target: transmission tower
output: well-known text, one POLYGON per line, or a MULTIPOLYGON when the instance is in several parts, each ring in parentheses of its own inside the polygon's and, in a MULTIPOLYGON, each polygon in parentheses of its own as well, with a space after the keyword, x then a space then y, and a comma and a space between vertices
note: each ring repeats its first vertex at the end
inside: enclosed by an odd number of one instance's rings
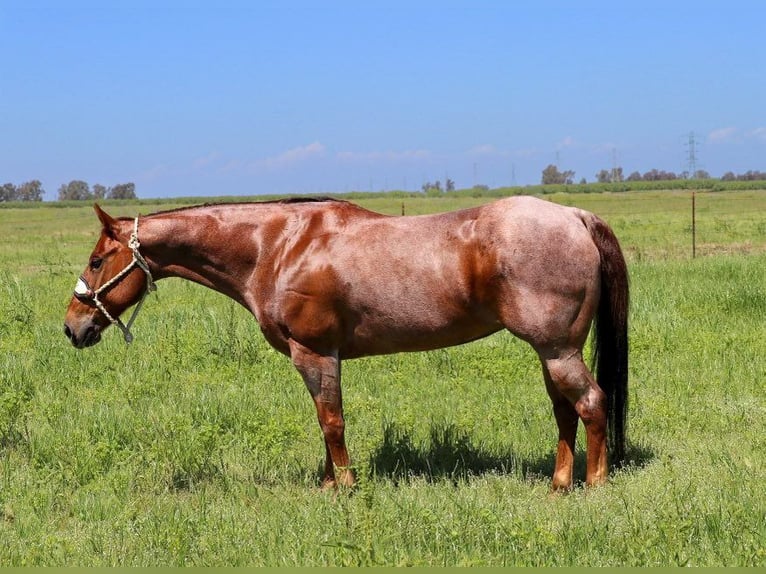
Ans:
POLYGON ((687 165, 688 177, 692 179, 695 177, 698 169, 697 163, 698 155, 698 146, 694 132, 693 131, 688 134, 688 140, 686 145, 687 149, 687 165))

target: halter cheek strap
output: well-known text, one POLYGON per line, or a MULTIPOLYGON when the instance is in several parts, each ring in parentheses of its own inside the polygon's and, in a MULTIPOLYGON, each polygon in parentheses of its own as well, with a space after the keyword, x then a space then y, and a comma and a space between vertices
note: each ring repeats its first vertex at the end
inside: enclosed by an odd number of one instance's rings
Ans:
POLYGON ((133 257, 130 263, 112 278, 94 291, 83 276, 79 277, 74 290, 74 296, 83 301, 91 301, 110 322, 120 328, 127 343, 132 343, 133 337, 130 328, 135 320, 147 294, 152 291, 156 290, 156 285, 153 280, 148 264, 139 251, 140 243, 138 239, 138 216, 134 221, 134 228, 127 245, 132 251, 133 257), (134 310, 126 326, 119 318, 113 317, 99 299, 99 295, 121 281, 134 267, 138 267, 146 274, 146 289, 134 310))

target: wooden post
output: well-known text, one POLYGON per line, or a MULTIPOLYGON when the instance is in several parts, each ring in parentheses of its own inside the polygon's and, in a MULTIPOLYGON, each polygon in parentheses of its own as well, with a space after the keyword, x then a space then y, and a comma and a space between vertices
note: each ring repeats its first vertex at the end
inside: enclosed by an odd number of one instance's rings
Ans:
POLYGON ((692 193, 692 257, 696 259, 696 193, 694 190, 692 193))

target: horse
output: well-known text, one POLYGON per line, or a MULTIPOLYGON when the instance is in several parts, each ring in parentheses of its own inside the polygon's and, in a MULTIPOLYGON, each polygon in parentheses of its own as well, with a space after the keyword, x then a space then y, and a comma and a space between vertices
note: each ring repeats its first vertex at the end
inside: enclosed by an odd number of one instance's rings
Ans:
POLYGON ((626 262, 615 234, 601 218, 587 211, 526 196, 512 196, 467 209, 431 215, 393 216, 376 213, 344 200, 314 197, 273 201, 210 204, 180 208, 132 218, 113 218, 97 204, 93 205, 102 230, 66 311, 64 332, 76 349, 98 344, 103 331, 114 323, 131 342, 130 327, 146 294, 164 277, 182 277, 226 295, 252 312, 269 344, 291 359, 313 399, 326 447, 322 487, 354 486, 355 478, 346 445, 341 386, 341 361, 365 356, 430 350, 471 342, 505 329, 532 346, 538 356, 559 433, 551 489, 572 489, 575 441, 579 420, 586 431, 586 486, 604 484, 610 467, 619 465, 624 458, 628 396, 628 328, 629 282, 626 262), (594 376, 583 360, 583 349, 593 324, 594 376), (130 322, 125 326, 119 315, 137 303, 130 322))

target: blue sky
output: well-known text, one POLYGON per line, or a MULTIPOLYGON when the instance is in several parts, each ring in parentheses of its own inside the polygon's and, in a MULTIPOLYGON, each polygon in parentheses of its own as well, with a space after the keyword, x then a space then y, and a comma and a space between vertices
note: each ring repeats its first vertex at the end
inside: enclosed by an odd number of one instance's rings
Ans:
POLYGON ((491 1, 202 1, 58 2, 0 0, 0 183, 41 179, 48 199, 55 199, 59 186, 75 178, 108 186, 132 180, 140 197, 283 193, 321 193, 419 188, 426 181, 453 179, 458 187, 538 184, 544 167, 552 162, 592 182, 598 170, 611 168, 614 157, 626 173, 657 168, 681 173, 686 167, 688 133, 694 132, 699 166, 717 177, 726 171, 766 170, 766 4, 761 1, 523 2, 491 1))

